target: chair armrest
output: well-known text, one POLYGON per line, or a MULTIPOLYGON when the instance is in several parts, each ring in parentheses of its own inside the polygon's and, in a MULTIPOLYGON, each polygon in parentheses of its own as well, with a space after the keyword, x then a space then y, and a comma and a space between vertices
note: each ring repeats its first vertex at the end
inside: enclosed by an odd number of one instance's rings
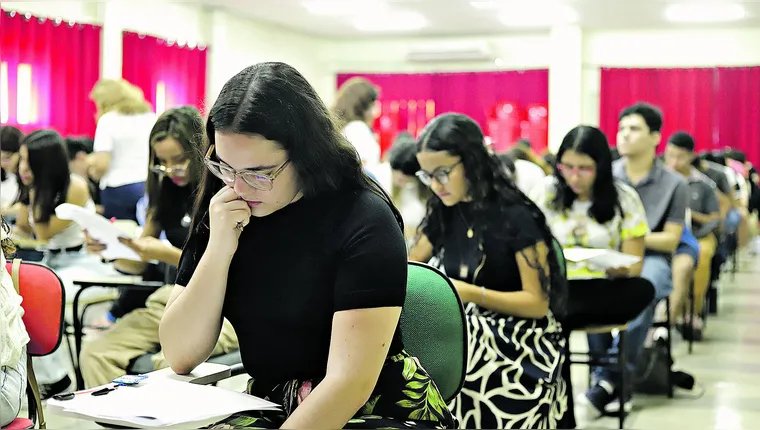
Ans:
POLYGON ((143 281, 142 276, 105 276, 103 277, 89 277, 74 279, 72 284, 87 288, 95 286, 110 288, 156 288, 165 285, 163 282, 155 281, 143 281))

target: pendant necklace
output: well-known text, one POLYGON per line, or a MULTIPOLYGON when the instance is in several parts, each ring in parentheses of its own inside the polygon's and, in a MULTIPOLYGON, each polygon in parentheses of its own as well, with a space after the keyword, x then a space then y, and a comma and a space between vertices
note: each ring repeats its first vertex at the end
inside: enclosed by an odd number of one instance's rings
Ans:
MULTIPOLYGON (((469 261, 460 261, 460 266, 459 275, 460 279, 464 280, 468 280, 469 270, 469 261)), ((467 228, 466 234, 468 239, 472 239, 474 236, 474 232, 472 227, 465 217, 460 207, 459 210, 458 212, 464 223, 467 228)), ((464 249, 459 251, 461 256, 464 249)), ((469 244, 468 242, 466 248, 469 248, 469 244)))

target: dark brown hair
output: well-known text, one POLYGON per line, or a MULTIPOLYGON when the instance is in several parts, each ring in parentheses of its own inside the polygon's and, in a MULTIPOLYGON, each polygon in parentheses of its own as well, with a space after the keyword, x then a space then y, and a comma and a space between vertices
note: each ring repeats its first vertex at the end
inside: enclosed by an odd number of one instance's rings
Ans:
POLYGON ((378 97, 378 88, 365 78, 359 77, 353 77, 342 84, 337 93, 336 99, 332 109, 341 128, 352 121, 364 121, 366 112, 371 109, 378 97))

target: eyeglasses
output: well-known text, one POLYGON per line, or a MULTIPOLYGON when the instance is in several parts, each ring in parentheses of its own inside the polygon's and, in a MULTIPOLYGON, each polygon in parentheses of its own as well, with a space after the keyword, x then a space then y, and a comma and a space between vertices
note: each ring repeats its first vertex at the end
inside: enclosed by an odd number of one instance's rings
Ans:
POLYGON ((461 160, 456 163, 450 166, 446 167, 440 167, 436 169, 431 173, 425 172, 424 170, 420 170, 415 173, 417 177, 423 184, 427 186, 431 186, 433 179, 441 185, 446 185, 449 181, 449 174, 462 162, 461 160))
POLYGON ((182 176, 186 174, 189 166, 190 160, 187 160, 177 166, 169 167, 162 165, 156 165, 151 167, 151 172, 158 175, 171 176, 182 176))
POLYGON ((573 175, 579 175, 577 176, 587 177, 595 173, 595 168, 593 167, 582 166, 580 167, 569 166, 558 162, 557 166, 557 170, 565 177, 573 175))
POLYGON ((277 177, 285 168, 291 160, 287 160, 282 164, 273 172, 269 174, 258 173, 254 171, 248 170, 238 171, 222 163, 211 160, 211 156, 213 152, 215 145, 211 145, 204 159, 204 163, 212 174, 227 184, 233 183, 238 176, 248 185, 256 189, 264 191, 271 191, 273 187, 273 182, 277 177))

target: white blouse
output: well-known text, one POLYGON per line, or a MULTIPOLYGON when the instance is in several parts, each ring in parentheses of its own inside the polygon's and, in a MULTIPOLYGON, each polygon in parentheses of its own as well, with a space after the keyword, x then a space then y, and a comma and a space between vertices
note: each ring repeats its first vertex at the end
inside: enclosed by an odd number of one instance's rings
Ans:
MULTIPOLYGON (((22 319, 24 311, 21 306, 22 300, 21 296, 17 293, 13 284, 11 275, 6 268, 6 259, 1 249, 0 252, 0 366, 7 366, 12 367, 16 365, 20 359, 23 348, 30 340, 22 319)), ((1 235, 3 240, 8 236, 3 228, 1 235)))

